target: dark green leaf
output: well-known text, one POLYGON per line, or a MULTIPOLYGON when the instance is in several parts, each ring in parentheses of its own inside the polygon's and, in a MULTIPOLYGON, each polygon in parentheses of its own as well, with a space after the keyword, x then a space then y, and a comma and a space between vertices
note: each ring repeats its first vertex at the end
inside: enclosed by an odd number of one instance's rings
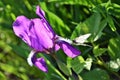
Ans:
POLYGON ((71 74, 71 72, 70 68, 67 67, 67 65, 59 60, 57 60, 57 63, 59 68, 62 72, 68 76, 72 75, 71 74))
POLYGON ((96 69, 95 69, 86 73, 82 74, 81 75, 83 79, 84 80, 110 80, 109 76, 106 71, 98 68, 96 69))

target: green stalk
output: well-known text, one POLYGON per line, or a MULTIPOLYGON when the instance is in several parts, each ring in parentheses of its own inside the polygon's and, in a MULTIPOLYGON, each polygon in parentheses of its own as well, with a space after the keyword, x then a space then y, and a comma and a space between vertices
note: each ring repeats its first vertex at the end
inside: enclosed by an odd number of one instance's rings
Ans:
MULTIPOLYGON (((63 80, 67 80, 62 74, 61 72, 60 74, 60 71, 56 69, 53 65, 48 65, 60 76, 63 80)), ((46 59, 46 61, 47 64, 51 64, 52 63, 48 60, 47 59, 48 58, 46 58, 42 55, 40 55, 46 59)), ((56 60, 56 57, 54 53, 49 54, 56 60)))

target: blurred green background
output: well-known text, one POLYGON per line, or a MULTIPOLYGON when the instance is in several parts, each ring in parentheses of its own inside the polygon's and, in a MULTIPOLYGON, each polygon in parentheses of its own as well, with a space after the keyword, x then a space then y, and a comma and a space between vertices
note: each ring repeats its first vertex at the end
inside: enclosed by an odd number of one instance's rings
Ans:
POLYGON ((120 80, 120 0, 0 0, 0 80, 54 80, 52 79, 59 80, 120 80), (63 37, 73 39, 79 36, 85 34, 90 33, 92 34, 88 40, 87 43, 93 47, 83 46, 77 46, 77 47, 82 53, 80 56, 74 59, 68 58, 61 50, 56 53, 57 57, 63 62, 61 63, 58 62, 58 66, 55 65, 57 65, 49 55, 40 54, 39 56, 43 56, 46 59, 49 70, 49 72, 45 73, 41 71, 35 67, 30 67, 27 62, 26 60, 28 55, 30 51, 30 49, 22 40, 15 36, 15 35, 12 29, 12 24, 14 20, 15 20, 17 16, 22 15, 26 16, 29 18, 33 18, 38 17, 35 13, 35 9, 37 5, 40 5, 43 10, 45 11, 47 20, 48 20, 57 34, 63 37), (72 71, 73 75, 71 77, 70 75, 72 71), (77 76, 76 78, 74 77, 77 76))

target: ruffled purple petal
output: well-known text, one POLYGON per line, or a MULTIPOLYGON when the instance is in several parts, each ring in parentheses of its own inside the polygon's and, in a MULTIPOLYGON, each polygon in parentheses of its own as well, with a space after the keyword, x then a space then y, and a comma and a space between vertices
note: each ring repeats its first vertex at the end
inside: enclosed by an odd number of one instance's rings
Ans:
POLYGON ((30 21, 30 20, 24 16, 18 16, 16 20, 13 24, 13 29, 16 35, 19 37, 25 42, 29 45, 31 45, 30 39, 29 38, 29 34, 28 36, 29 32, 29 30, 28 32, 30 25, 29 27, 30 21))
POLYGON ((66 55, 72 58, 77 57, 81 52, 68 43, 64 41, 62 41, 58 43, 65 53, 66 55))
POLYGON ((36 8, 36 14, 42 19, 43 19, 44 24, 50 34, 49 36, 52 38, 54 38, 56 34, 55 33, 51 26, 48 22, 45 17, 45 14, 43 10, 38 6, 36 8))
POLYGON ((38 58, 34 61, 34 65, 38 68, 44 72, 48 72, 48 69, 45 61, 44 58, 38 58))
POLYGON ((42 19, 35 18, 37 19, 32 19, 31 24, 32 22, 32 24, 29 30, 30 34, 30 36, 31 44, 34 49, 38 51, 44 51, 45 49, 49 49, 53 47, 53 40, 52 40, 50 35, 52 34, 49 32, 48 33, 47 27, 42 20, 42 19))

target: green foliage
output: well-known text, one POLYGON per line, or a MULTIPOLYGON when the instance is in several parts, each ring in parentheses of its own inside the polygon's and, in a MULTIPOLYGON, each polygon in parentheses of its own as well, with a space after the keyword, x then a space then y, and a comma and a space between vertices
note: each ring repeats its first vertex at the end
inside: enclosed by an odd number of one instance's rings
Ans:
POLYGON ((98 68, 94 68, 96 69, 92 70, 89 72, 82 74, 83 80, 97 80, 95 79, 100 80, 110 80, 109 76, 106 71, 98 68))
POLYGON ((120 1, 118 0, 1 0, 0 3, 0 80, 54 80, 52 79, 59 80, 119 80, 120 78, 120 73, 119 75, 120 67, 120 22, 119 24, 120 18, 120 1), (58 53, 56 53, 58 60, 56 61, 49 55, 40 54, 39 57, 40 56, 44 57, 47 63, 49 69, 48 73, 45 73, 39 70, 35 67, 30 67, 27 63, 26 58, 27 58, 30 51, 30 48, 21 40, 15 36, 13 31, 12 28, 12 24, 14 20, 15 20, 17 16, 22 15, 26 16, 29 18, 33 18, 37 17, 35 13, 35 9, 36 5, 40 5, 43 10, 45 11, 47 20, 51 25, 57 34, 63 37, 69 38, 72 40, 81 35, 83 35, 88 33, 92 34, 91 35, 85 43, 93 47, 83 46, 75 46, 81 51, 81 55, 73 59, 66 56, 63 52, 64 51, 58 51, 58 53))

